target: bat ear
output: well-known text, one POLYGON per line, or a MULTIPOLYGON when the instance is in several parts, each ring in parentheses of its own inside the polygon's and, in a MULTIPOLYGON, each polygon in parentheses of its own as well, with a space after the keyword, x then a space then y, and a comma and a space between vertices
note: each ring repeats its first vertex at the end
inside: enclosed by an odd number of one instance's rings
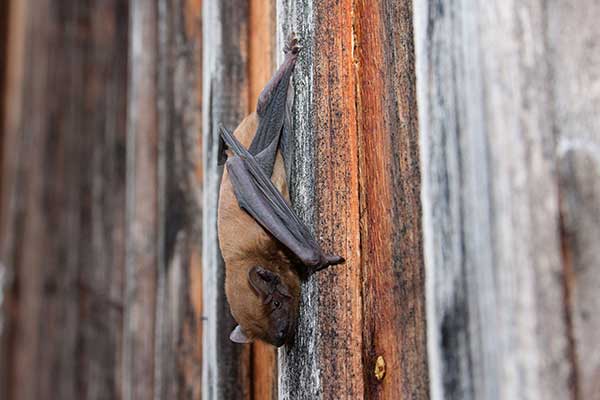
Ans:
POLYGON ((250 343, 254 340, 252 339, 247 337, 240 326, 238 324, 233 330, 230 335, 230 340, 235 343, 239 343, 242 344, 246 343, 250 343))
POLYGON ((260 266, 255 266, 250 270, 248 274, 248 278, 249 282, 253 288, 257 291, 261 298, 265 298, 272 294, 275 287, 279 281, 278 275, 260 266))
POLYGON ((274 292, 277 291, 283 295, 288 297, 292 297, 286 285, 281 280, 278 274, 260 266, 255 266, 249 271, 248 278, 250 284, 257 293, 258 293, 264 304, 269 303, 274 292))

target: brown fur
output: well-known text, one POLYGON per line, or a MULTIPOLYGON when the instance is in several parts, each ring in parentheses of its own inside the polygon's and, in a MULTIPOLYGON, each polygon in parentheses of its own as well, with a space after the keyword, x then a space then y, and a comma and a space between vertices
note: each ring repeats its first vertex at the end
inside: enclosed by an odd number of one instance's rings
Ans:
MULTIPOLYGON (((232 315, 249 338, 264 338, 269 324, 268 316, 259 296, 251 286, 248 280, 248 273, 252 267, 259 266, 277 273, 290 290, 293 298, 293 307, 297 310, 300 293, 300 280, 282 246, 251 217, 239 207, 228 173, 225 167, 220 192, 218 222, 218 230, 220 245, 226 268, 225 288, 232 315)), ((257 113, 252 113, 241 122, 234 134, 243 145, 248 148, 255 134, 258 124, 257 113)), ((278 152, 271 179, 275 186, 283 195, 285 199, 289 200, 282 156, 278 152)))

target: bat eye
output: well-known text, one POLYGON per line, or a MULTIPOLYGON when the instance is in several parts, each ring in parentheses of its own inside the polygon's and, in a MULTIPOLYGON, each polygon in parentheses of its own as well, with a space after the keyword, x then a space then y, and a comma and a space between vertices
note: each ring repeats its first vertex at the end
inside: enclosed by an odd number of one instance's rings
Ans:
POLYGON ((275 308, 279 308, 281 304, 279 301, 275 300, 274 303, 275 308))

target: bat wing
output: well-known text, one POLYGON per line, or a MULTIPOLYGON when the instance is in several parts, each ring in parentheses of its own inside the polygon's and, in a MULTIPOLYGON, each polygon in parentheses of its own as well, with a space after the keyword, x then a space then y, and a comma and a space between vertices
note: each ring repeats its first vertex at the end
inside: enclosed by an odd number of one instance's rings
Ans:
POLYGON ((236 138, 226 129, 221 126, 221 134, 224 140, 236 155, 229 158, 226 163, 229 174, 239 206, 254 218, 259 224, 292 252, 305 264, 318 270, 344 261, 342 257, 325 255, 317 242, 306 226, 299 219, 265 173, 252 154, 242 146, 236 138))

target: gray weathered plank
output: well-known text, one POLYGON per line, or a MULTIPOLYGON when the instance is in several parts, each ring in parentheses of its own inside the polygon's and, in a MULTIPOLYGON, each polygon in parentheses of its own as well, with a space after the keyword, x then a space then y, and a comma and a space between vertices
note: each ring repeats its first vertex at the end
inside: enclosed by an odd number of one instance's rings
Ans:
POLYGON ((576 365, 571 384, 577 399, 595 400, 600 399, 600 353, 597 333, 600 329, 600 258, 598 254, 600 239, 600 44, 600 28, 597 21, 600 17, 600 3, 593 1, 573 3, 551 0, 548 4, 547 40, 550 52, 549 63, 551 67, 553 102, 553 120, 556 137, 562 220, 563 245, 569 318, 572 344, 571 356, 576 365))
POLYGON ((157 275, 161 265, 159 245, 159 216, 158 147, 159 143, 156 78, 157 74, 157 3, 153 1, 137 0, 131 2, 130 18, 129 51, 130 69, 127 138, 127 212, 125 293, 123 339, 123 399, 130 400, 141 398, 152 399, 155 395, 155 348, 157 275))
POLYGON ((199 139, 201 130, 201 5, 199 1, 162 0, 149 2, 135 2, 132 7, 130 104, 129 108, 128 175, 128 246, 124 342, 123 393, 125 398, 191 398, 200 396, 201 386, 201 265, 199 261, 201 229, 201 176, 199 139))
POLYGON ((433 399, 561 399, 570 397, 569 378, 572 366, 568 357, 568 329, 565 319, 562 264, 560 249, 558 197, 552 124, 549 116, 552 110, 545 31, 549 1, 465 1, 461 2, 416 0, 414 6, 423 181, 423 202, 428 308, 427 317, 432 394, 433 399))
POLYGON ((202 5, 200 0, 159 0, 158 4, 157 25, 158 30, 157 57, 157 103, 159 139, 158 171, 159 197, 159 264, 157 288, 155 372, 156 384, 155 398, 163 399, 198 399, 201 393, 202 283, 202 269, 200 261, 201 241, 201 153, 200 149, 201 125, 202 34, 201 13, 202 5))
POLYGON ((202 398, 206 400, 221 399, 240 399, 248 395, 246 382, 248 370, 242 359, 243 347, 229 341, 229 334, 235 325, 226 300, 224 290, 224 268, 218 245, 216 225, 218 194, 222 168, 217 166, 218 134, 219 122, 230 128, 235 128, 249 111, 247 78, 248 42, 248 1, 235 0, 225 2, 207 1, 203 3, 203 124, 203 163, 204 179, 203 184, 202 259, 204 279, 203 294, 204 314, 206 319, 203 326, 202 398))

